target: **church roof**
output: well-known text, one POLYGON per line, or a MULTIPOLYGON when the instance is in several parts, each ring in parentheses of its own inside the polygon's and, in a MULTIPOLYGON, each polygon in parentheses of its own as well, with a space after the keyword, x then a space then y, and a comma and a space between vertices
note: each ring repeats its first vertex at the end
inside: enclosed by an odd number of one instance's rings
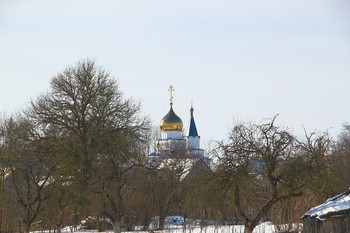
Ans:
POLYGON ((191 113, 190 123, 187 130, 186 136, 191 137, 199 137, 195 122, 193 115, 194 110, 192 106, 191 107, 190 111, 191 113))
POLYGON ((181 118, 177 116, 173 110, 172 106, 173 104, 173 93, 174 89, 172 85, 171 84, 169 88, 170 96, 170 109, 168 113, 161 119, 160 123, 160 127, 161 131, 182 131, 183 125, 181 118))
POLYGON ((161 119, 160 126, 161 131, 182 131, 183 125, 181 118, 177 116, 173 110, 172 105, 172 103, 171 103, 169 112, 161 119))

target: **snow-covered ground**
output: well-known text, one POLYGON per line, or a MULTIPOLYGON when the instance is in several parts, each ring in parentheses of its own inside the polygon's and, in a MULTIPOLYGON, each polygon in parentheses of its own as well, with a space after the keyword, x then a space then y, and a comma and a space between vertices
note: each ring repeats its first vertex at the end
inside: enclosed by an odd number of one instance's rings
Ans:
MULTIPOLYGON (((179 227, 169 228, 165 230, 158 230, 153 232, 156 233, 207 233, 244 233, 244 226, 238 225, 235 226, 221 226, 217 227, 213 226, 208 226, 203 228, 199 227, 195 227, 187 228, 185 232, 184 229, 183 229, 179 227)), ((253 233, 273 233, 277 232, 273 230, 272 227, 267 227, 263 229, 255 229, 253 233)), ((76 233, 88 233, 99 232, 96 230, 78 230, 78 232, 76 233)), ((62 229, 62 233, 72 233, 72 229, 69 227, 62 229)), ((131 231, 127 233, 149 233, 149 231, 131 231)), ((43 232, 41 231, 37 231, 32 233, 48 233, 48 231, 43 232)))
MULTIPOLYGON (((199 226, 186 227, 186 232, 181 226, 175 225, 168 225, 166 230, 157 230, 153 232, 156 233, 244 233, 244 226, 240 225, 224 226, 207 226, 202 228, 199 226)), ((276 230, 274 225, 270 222, 266 222, 259 225, 254 229, 253 233, 277 233, 278 231, 276 230)), ((78 229, 77 233, 91 233, 95 232, 97 233, 97 230, 80 230, 78 229)), ((72 233, 72 229, 71 227, 67 227, 62 230, 62 233, 72 233)), ((131 231, 127 233, 149 233, 149 231, 131 231)), ((37 232, 32 232, 35 233, 47 233, 49 232, 35 231, 37 232)), ((281 226, 279 226, 280 230, 282 230, 283 230, 283 225, 281 229, 281 226)), ((292 232, 296 232, 298 231, 294 231, 292 232)))

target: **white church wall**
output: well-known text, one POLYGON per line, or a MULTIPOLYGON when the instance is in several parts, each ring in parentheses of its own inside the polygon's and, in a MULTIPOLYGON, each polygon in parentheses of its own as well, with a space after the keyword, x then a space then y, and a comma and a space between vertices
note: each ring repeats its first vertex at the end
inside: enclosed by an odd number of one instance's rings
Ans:
POLYGON ((180 131, 162 131, 161 134, 161 139, 182 139, 183 137, 182 132, 180 131))

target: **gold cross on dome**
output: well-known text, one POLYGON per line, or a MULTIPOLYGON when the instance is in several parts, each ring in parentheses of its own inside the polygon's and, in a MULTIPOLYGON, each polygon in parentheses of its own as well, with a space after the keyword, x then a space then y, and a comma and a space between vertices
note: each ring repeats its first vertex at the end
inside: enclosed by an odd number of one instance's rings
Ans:
POLYGON ((168 90, 170 93, 170 102, 172 105, 173 99, 173 93, 175 90, 171 84, 168 90))

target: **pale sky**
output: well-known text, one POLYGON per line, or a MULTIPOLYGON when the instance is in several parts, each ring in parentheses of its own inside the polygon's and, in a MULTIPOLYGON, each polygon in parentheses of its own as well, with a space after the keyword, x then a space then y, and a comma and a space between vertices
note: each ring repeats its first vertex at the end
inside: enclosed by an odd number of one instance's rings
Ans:
POLYGON ((62 0, 58 1, 0 0, 0 112, 10 113, 23 107, 38 95, 49 90, 49 81, 57 73, 85 58, 92 58, 119 80, 120 87, 126 95, 142 102, 143 109, 156 126, 169 109, 168 87, 171 83, 174 87, 174 110, 187 127, 189 119, 189 107, 193 101, 198 132, 204 145, 212 140, 225 140, 228 131, 235 121, 259 121, 279 114, 278 123, 290 128, 297 135, 303 135, 303 126, 308 131, 329 131, 334 138, 338 134, 342 124, 350 121, 350 0, 175 0, 123 0, 62 0))

